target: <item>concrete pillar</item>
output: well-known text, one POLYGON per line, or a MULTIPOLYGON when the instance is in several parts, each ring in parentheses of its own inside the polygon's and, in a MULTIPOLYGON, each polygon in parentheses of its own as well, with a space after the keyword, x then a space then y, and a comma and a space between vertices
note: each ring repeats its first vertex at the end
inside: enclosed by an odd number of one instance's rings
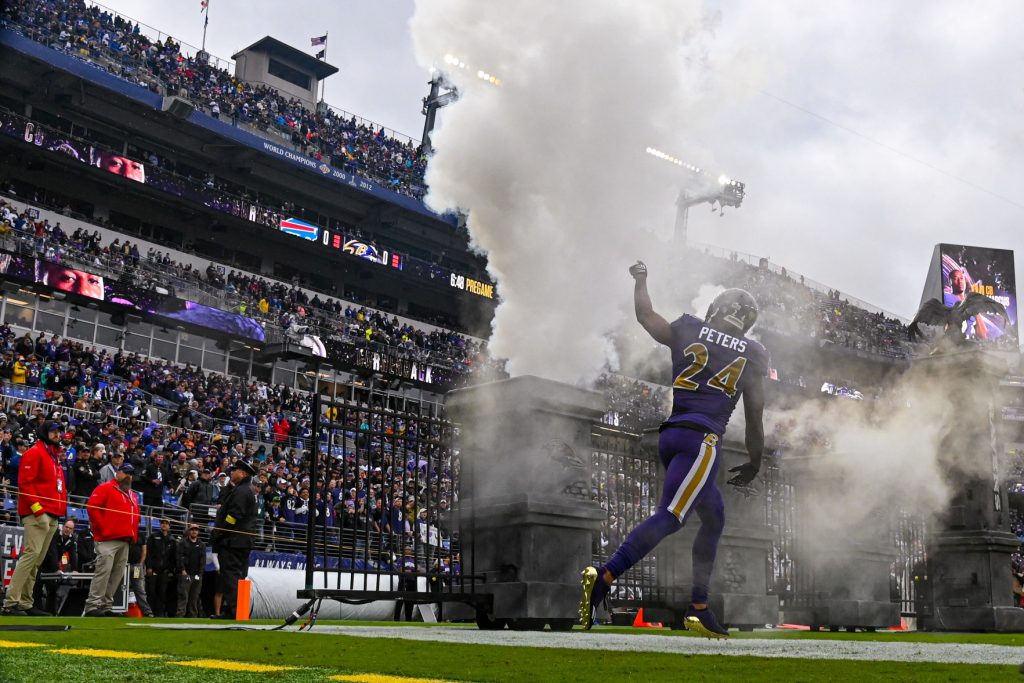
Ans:
POLYGON ((459 425, 458 443, 462 471, 461 500, 463 559, 472 558, 474 571, 487 577, 477 589, 494 595, 492 619, 519 628, 569 628, 577 619, 581 569, 591 563, 591 539, 605 515, 590 495, 591 426, 605 410, 602 395, 531 375, 452 391, 445 402, 449 417, 459 425))

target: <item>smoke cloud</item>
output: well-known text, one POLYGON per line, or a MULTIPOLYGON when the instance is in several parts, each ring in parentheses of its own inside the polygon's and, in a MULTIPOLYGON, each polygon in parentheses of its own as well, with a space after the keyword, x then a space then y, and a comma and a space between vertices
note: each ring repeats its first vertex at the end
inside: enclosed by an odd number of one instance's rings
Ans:
MULTIPOLYGON (((615 357, 607 334, 632 316, 632 283, 625 269, 638 257, 655 267, 668 262, 664 239, 673 222, 674 202, 685 171, 645 153, 647 147, 663 149, 697 165, 707 163, 708 152, 693 141, 707 69, 703 45, 710 23, 698 2, 651 3, 524 0, 516 3, 482 3, 471 0, 420 0, 411 22, 416 54, 422 66, 441 68, 460 92, 460 99, 442 112, 431 140, 436 151, 427 171, 428 205, 437 210, 466 210, 473 244, 488 255, 489 269, 502 298, 493 322, 492 354, 507 358, 512 375, 533 374, 571 383, 587 382, 615 357), (497 86, 478 76, 499 78, 497 86)), ((671 280, 666 267, 658 274, 662 286, 671 280)))
MULTIPOLYGON (((803 402, 797 409, 766 413, 766 432, 783 443, 788 457, 810 456, 809 466, 816 476, 802 486, 805 516, 822 535, 821 544, 834 543, 835 533, 848 538, 883 533, 893 511, 903 508, 925 519, 935 519, 947 511, 954 487, 969 479, 992 477, 993 463, 985 416, 996 389, 990 382, 957 376, 932 361, 923 361, 887 386, 879 399, 862 403, 841 399, 803 402)), ((784 462, 783 468, 792 468, 794 463, 784 462)), ((742 428, 734 422, 729 429, 742 428)))

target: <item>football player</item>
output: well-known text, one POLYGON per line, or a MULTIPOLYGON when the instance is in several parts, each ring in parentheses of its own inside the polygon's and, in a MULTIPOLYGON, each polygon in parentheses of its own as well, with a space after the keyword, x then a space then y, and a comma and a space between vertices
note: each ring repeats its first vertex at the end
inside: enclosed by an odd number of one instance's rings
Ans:
POLYGON ((670 348, 673 368, 673 403, 671 416, 660 427, 659 456, 666 470, 663 492, 656 512, 635 528, 605 565, 587 567, 583 572, 583 596, 580 607, 581 624, 588 629, 592 626, 594 609, 604 600, 613 581, 653 550, 662 539, 680 529, 695 511, 701 524, 693 545, 693 583, 690 604, 683 618, 686 628, 710 638, 728 638, 728 630, 721 626, 708 605, 708 590, 719 541, 724 525, 724 503, 715 481, 719 466, 718 446, 740 395, 744 398, 748 463, 729 469, 734 474, 727 483, 746 489, 760 470, 763 447, 763 379, 768 373, 769 356, 762 344, 745 336, 757 319, 758 309, 752 295, 741 289, 727 289, 716 297, 703 320, 685 313, 671 324, 654 311, 647 288, 647 266, 639 261, 628 269, 635 281, 634 298, 637 321, 657 341, 670 348))

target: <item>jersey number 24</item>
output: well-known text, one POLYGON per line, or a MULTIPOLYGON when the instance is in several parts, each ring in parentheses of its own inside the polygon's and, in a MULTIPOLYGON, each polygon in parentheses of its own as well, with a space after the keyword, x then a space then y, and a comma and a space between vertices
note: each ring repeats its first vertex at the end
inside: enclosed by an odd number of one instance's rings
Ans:
MULTIPOLYGON (((709 355, 707 347, 703 343, 695 342, 686 347, 683 352, 686 356, 692 356, 693 360, 675 379, 673 387, 691 391, 697 391, 701 385, 690 378, 701 372, 707 366, 709 355)), ((721 391, 731 398, 735 396, 737 387, 746 365, 747 358, 740 356, 722 368, 707 381, 707 386, 721 391)))

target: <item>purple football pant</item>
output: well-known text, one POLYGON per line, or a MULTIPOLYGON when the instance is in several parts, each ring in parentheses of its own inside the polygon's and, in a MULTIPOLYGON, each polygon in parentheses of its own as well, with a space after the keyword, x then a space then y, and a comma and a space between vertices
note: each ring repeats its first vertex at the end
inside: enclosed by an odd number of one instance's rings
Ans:
POLYGON ((668 428, 661 433, 659 441, 659 456, 666 470, 663 493, 656 512, 634 529, 604 567, 617 578, 651 552, 663 538, 679 530, 694 511, 702 522, 692 547, 693 583, 691 600, 695 603, 706 603, 718 545, 724 526, 724 501, 716 483, 718 468, 717 435, 684 428, 668 428))

